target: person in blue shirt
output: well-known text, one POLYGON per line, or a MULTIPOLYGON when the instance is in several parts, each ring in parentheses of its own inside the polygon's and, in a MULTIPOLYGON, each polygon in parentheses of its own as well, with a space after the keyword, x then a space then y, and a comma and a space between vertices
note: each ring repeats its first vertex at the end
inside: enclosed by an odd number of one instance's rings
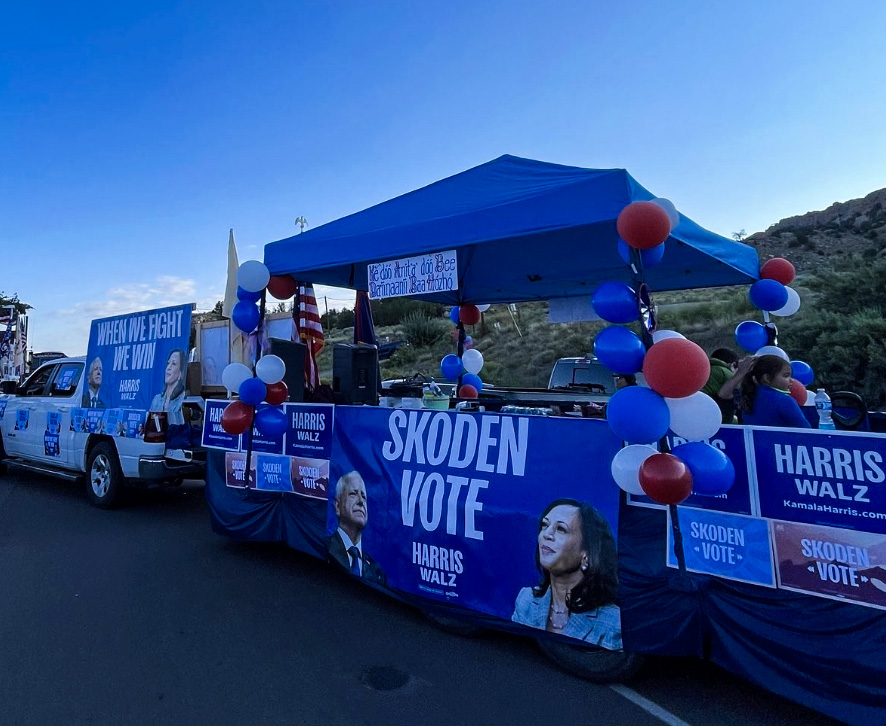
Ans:
POLYGON ((741 386, 740 407, 743 413, 742 423, 757 426, 804 428, 812 428, 797 403, 790 394, 791 367, 789 362, 776 355, 764 355, 755 359, 752 366, 743 380, 741 386))

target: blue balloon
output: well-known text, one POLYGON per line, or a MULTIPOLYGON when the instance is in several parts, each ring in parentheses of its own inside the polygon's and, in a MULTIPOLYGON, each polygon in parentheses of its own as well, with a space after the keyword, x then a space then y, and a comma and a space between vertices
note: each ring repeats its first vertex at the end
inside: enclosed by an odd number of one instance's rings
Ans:
POLYGON ((670 413, 664 398, 647 387, 629 386, 616 391, 608 403, 606 414, 610 426, 614 433, 622 440, 632 444, 649 444, 657 442, 665 436, 670 424, 670 413))
POLYGON ((461 358, 454 354, 447 354, 441 361, 440 367, 442 375, 449 381, 456 381, 463 370, 463 364, 461 358))
POLYGON ((626 374, 632 374, 638 372, 642 367, 646 349, 640 338, 634 332, 627 328, 618 326, 608 326, 600 331, 594 339, 594 354, 603 365, 615 373, 626 374))
POLYGON ((788 300, 788 293, 786 287, 781 283, 776 280, 770 279, 761 279, 754 283, 749 290, 749 298, 753 305, 759 309, 767 311, 775 311, 785 306, 788 300))
POLYGON ((237 294, 238 300, 242 301, 251 302, 257 302, 261 297, 261 291, 255 292, 246 290, 238 286, 237 290, 237 294))
POLYGON ((740 347, 750 353, 754 353, 760 348, 768 344, 768 334, 766 328, 761 324, 754 321, 744 321, 737 326, 735 330, 735 340, 740 347))
POLYGON ((254 303, 246 301, 239 301, 234 307, 232 311, 232 319, 237 328, 245 333, 249 333, 256 329, 260 318, 260 312, 258 308, 254 303))
POLYGON ((692 475, 692 490, 694 494, 700 494, 710 496, 717 496, 728 492, 735 480, 735 471, 734 466, 728 456, 718 448, 704 442, 697 441, 682 444, 675 447, 671 453, 685 463, 692 475))
POLYGON ((453 306, 450 310, 449 315, 450 320, 454 324, 458 324, 460 317, 459 306, 453 306))
POLYGON ((279 438, 286 432, 288 423, 286 415, 281 407, 268 405, 259 409, 255 415, 254 424, 260 433, 269 438, 279 438))
POLYGON ((466 373, 462 378, 462 385, 472 385, 479 393, 483 387, 483 383, 481 379, 478 375, 471 373, 466 373))
POLYGON ((256 406, 265 400, 267 389, 266 384, 258 378, 247 378, 240 385, 238 392, 241 401, 250 406, 256 406))
POLYGON ((612 281, 602 283, 595 291, 592 297, 592 305, 594 310, 603 320, 613 323, 627 323, 636 320, 639 316, 638 306, 635 292, 625 283, 612 281))
MULTIPOLYGON (((662 261, 665 249, 665 242, 649 249, 640 250, 640 255, 643 267, 647 268, 656 266, 662 261)), ((627 265, 631 265, 630 252, 631 249, 624 240, 619 238, 617 245, 619 255, 627 265)))
POLYGON ((814 372, 810 365, 800 360, 794 360, 790 362, 792 373, 792 378, 798 381, 805 386, 810 385, 814 379, 814 372))

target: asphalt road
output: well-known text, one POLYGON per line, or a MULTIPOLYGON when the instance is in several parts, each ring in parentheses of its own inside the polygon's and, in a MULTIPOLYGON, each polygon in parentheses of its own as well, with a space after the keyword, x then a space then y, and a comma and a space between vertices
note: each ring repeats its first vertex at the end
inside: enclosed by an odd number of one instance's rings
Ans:
POLYGON ((134 493, 123 509, 107 512, 89 506, 79 485, 12 471, 0 474, 0 722, 6 726, 52 725, 159 724, 251 726, 269 724, 456 726, 462 724, 594 723, 609 726, 713 725, 822 726, 836 722, 745 683, 711 665, 694 660, 652 658, 622 692, 574 678, 546 660, 529 639, 496 632, 468 640, 437 630, 416 610, 367 589, 319 561, 278 545, 233 542, 212 533, 201 484, 193 482, 174 492, 134 493))

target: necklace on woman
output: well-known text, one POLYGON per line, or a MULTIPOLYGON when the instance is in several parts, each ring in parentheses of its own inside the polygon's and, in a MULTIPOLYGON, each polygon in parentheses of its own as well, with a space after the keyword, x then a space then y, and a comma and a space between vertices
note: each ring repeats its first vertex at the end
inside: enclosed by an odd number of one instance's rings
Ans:
POLYGON ((562 630, 568 622, 570 616, 568 608, 559 609, 552 602, 549 615, 549 620, 551 627, 555 630, 562 630))

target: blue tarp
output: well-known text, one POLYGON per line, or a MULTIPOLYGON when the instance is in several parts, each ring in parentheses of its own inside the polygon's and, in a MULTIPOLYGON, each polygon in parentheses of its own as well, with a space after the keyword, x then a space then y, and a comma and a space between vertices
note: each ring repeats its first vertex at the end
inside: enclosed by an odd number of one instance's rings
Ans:
MULTIPOLYGON (((420 299, 446 303, 505 303, 588 295, 602 282, 612 280, 631 281, 630 271, 617 253, 616 218, 628 203, 655 198, 623 169, 598 170, 564 166, 507 155, 302 234, 265 245, 265 261, 272 274, 291 274, 300 279, 338 287, 367 290, 367 264, 438 251, 457 249, 459 290, 421 295, 420 299)), ((753 248, 709 232, 681 214, 679 225, 668 238, 663 262, 647 271, 646 280, 653 291, 749 284, 759 277, 758 255, 753 248)))

